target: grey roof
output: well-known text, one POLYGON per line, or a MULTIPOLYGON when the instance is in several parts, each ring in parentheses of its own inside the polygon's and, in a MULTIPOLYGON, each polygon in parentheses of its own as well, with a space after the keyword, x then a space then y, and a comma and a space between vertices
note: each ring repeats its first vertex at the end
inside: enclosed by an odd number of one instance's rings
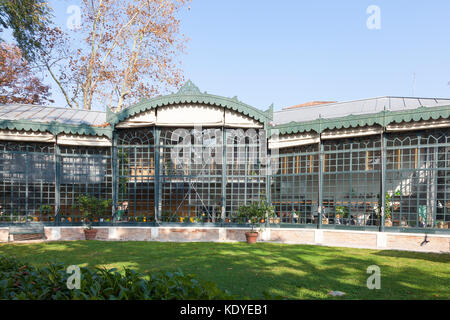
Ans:
POLYGON ((46 123, 54 121, 64 124, 79 125, 79 124, 96 125, 103 125, 106 121, 106 112, 85 110, 45 106, 18 104, 12 104, 8 105, 0 105, 0 120, 25 120, 46 123))
MULTIPOLYGON (((422 106, 427 107, 435 107, 439 106, 450 105, 450 99, 434 98, 389 97, 381 97, 344 102, 339 102, 314 106, 293 108, 274 112, 273 123, 275 125, 288 123, 293 121, 300 122, 315 120, 319 118, 336 118, 351 115, 378 113, 384 110, 395 111, 414 109, 422 106)), ((8 105, 0 105, 0 120, 25 120, 45 123, 55 121, 64 124, 69 124, 76 125, 81 124, 94 125, 101 125, 106 123, 106 112, 45 106, 18 104, 12 104, 8 105)))
POLYGON ((288 123, 293 121, 298 122, 302 122, 315 120, 319 118, 334 118, 343 117, 351 114, 355 115, 377 113, 384 110, 395 111, 414 109, 421 107, 435 107, 439 106, 450 105, 450 99, 430 98, 395 97, 381 97, 359 100, 344 102, 339 102, 327 104, 305 107, 300 107, 274 112, 274 117, 273 124, 276 125, 288 123))

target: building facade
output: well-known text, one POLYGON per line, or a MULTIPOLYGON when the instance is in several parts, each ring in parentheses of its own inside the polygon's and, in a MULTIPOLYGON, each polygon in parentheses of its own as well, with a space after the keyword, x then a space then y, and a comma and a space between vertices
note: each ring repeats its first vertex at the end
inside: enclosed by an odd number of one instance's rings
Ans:
POLYGON ((447 234, 450 226, 450 99, 426 99, 389 97, 302 107, 273 112, 273 106, 262 112, 236 99, 202 93, 190 80, 175 94, 144 100, 117 113, 24 105, 0 105, 0 223, 4 225, 20 222, 39 222, 53 226, 83 225, 83 217, 74 205, 78 197, 87 194, 111 202, 110 209, 102 216, 97 217, 95 223, 104 226, 156 226, 161 225, 238 227, 246 224, 235 217, 240 206, 263 199, 274 205, 276 216, 264 222, 278 228, 352 229, 366 231, 403 231, 447 234))

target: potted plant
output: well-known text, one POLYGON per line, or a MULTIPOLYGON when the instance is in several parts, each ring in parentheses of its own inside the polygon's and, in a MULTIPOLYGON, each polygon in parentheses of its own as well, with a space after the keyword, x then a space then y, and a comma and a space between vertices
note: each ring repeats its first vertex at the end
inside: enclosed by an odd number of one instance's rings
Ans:
POLYGON ((238 217, 243 219, 249 222, 251 226, 251 231, 245 233, 247 241, 247 243, 256 243, 257 238, 259 233, 255 229, 256 224, 263 220, 265 221, 266 218, 271 218, 274 214, 274 210, 272 206, 268 205, 266 201, 262 200, 258 202, 254 202, 249 205, 244 205, 240 207, 238 213, 238 217))
POLYGON ((41 205, 40 209, 39 209, 42 220, 46 220, 43 218, 48 218, 49 221, 50 217, 49 217, 52 210, 52 207, 49 205, 41 205))
POLYGON ((84 231, 86 240, 91 240, 95 239, 98 230, 92 227, 92 221, 97 218, 103 215, 111 204, 111 200, 105 200, 99 199, 94 196, 86 195, 82 195, 77 198, 73 207, 79 209, 82 216, 84 217, 85 227, 84 231))
POLYGON ((390 227, 392 226, 392 211, 397 209, 398 206, 398 209, 400 205, 399 203, 394 206, 392 199, 393 197, 397 196, 397 197, 401 195, 400 191, 398 191, 392 194, 387 192, 386 191, 385 198, 385 226, 390 227))
MULTIPOLYGON (((342 218, 342 222, 345 224, 347 224, 348 212, 348 208, 345 206, 336 206, 336 210, 335 208, 336 214, 336 218, 339 222, 341 221, 340 219, 342 218)), ((335 224, 339 224, 341 223, 337 223, 335 224)))

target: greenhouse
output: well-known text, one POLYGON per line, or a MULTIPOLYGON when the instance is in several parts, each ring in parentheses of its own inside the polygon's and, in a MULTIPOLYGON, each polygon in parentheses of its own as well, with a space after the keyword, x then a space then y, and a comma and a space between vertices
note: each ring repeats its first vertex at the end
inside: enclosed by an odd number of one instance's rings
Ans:
POLYGON ((74 204, 81 195, 89 195, 109 202, 109 209, 95 220, 96 225, 114 226, 123 225, 155 226, 172 224, 180 226, 238 226, 243 224, 236 216, 239 206, 264 199, 274 207, 276 216, 262 222, 270 227, 351 229, 373 231, 395 230, 447 233, 450 227, 450 99, 387 97, 338 103, 334 102, 289 108, 274 112, 272 105, 264 111, 240 102, 237 97, 227 98, 202 92, 189 80, 177 93, 143 100, 119 112, 105 112, 27 105, 0 105, 0 224, 7 225, 13 223, 38 222, 55 226, 75 226, 83 224, 83 217, 74 204))

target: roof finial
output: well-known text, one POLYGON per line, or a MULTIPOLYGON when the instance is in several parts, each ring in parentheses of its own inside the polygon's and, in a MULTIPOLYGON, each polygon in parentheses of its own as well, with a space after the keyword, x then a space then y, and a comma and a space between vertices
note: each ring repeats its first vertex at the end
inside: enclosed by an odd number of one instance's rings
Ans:
POLYGON ((178 94, 201 94, 201 92, 197 86, 190 80, 188 80, 179 90, 177 93, 178 94))

